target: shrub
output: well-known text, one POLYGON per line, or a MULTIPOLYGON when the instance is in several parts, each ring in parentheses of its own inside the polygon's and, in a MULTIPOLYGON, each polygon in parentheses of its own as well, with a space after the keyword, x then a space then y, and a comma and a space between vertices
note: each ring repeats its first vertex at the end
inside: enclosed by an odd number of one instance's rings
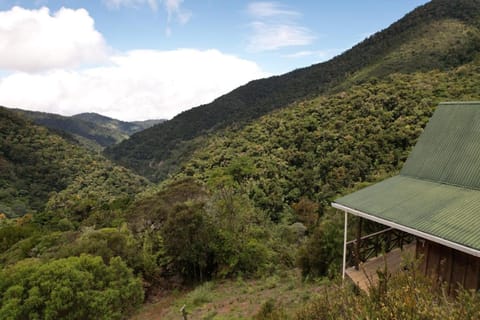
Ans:
POLYGON ((133 276, 132 272, 119 257, 112 258, 107 266, 100 257, 83 255, 79 257, 73 257, 42 263, 36 259, 24 260, 10 267, 3 269, 0 273, 0 319, 121 319, 130 313, 143 302, 143 294, 141 281, 133 276))

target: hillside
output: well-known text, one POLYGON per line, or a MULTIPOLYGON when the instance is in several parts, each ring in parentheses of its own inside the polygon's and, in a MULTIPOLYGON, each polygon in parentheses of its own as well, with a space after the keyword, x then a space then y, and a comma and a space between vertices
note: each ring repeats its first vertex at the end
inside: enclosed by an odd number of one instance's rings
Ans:
POLYGON ((291 72, 284 75, 255 81, 238 88, 208 104, 184 112, 167 122, 136 134, 119 144, 106 149, 106 154, 115 161, 130 168, 154 181, 161 180, 178 169, 179 165, 189 158, 197 146, 202 144, 204 135, 232 125, 240 127, 246 123, 276 109, 284 107, 291 103, 321 94, 337 92, 374 77, 381 79, 393 73, 407 73, 432 70, 448 70, 473 60, 480 49, 480 4, 478 0, 462 0, 458 1, 435 0, 418 8, 384 30, 375 34, 349 50, 329 61, 291 72))
POLYGON ((256 206, 267 212, 275 220, 279 220, 304 198, 320 204, 320 214, 334 197, 365 182, 370 182, 399 170, 437 104, 442 101, 470 101, 480 99, 480 63, 471 63, 446 72, 435 71, 391 75, 381 81, 375 80, 356 85, 345 91, 300 102, 261 118, 239 130, 227 130, 211 138, 203 148, 196 150, 190 160, 184 164, 175 179, 188 176, 208 183, 219 179, 219 176, 229 176, 238 183, 254 202, 256 206))
MULTIPOLYGON (((92 195, 89 200, 94 203, 108 203, 122 197, 130 197, 137 192, 141 191, 147 184, 145 180, 122 168, 115 166, 107 160, 76 145, 44 127, 38 126, 22 118, 16 113, 5 108, 0 108, 0 174, 0 211, 8 216, 19 216, 29 213, 42 211, 49 202, 51 208, 54 203, 58 203, 63 194, 68 193, 72 196, 81 196, 82 201, 76 201, 75 205, 77 208, 88 199, 81 193, 88 189, 92 195), (85 185, 77 185, 82 181, 87 181, 98 175, 103 176, 103 180, 96 180, 85 185), (124 186, 115 188, 115 184, 124 186)), ((63 202, 62 206, 66 210, 72 207, 67 202, 63 202)))
POLYGON ((126 139, 133 134, 153 126, 165 120, 152 120, 132 122, 125 122, 107 117, 94 113, 83 113, 69 117, 48 113, 14 109, 14 111, 38 124, 60 132, 64 132, 72 136, 72 138, 84 146, 92 150, 99 151, 103 150, 105 147, 113 145, 126 139))

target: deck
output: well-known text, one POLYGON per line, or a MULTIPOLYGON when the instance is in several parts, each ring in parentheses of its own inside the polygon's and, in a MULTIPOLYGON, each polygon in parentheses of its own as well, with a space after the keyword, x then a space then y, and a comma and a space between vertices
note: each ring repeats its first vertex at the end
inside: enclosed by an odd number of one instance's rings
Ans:
POLYGON ((401 267, 402 258, 406 255, 414 256, 415 252, 415 243, 411 243, 403 247, 403 250, 397 248, 384 255, 372 258, 359 265, 359 270, 356 270, 354 266, 346 269, 346 275, 361 289, 366 292, 368 292, 368 288, 378 282, 377 270, 383 270, 386 262, 387 269, 389 273, 395 273, 399 271, 401 267))

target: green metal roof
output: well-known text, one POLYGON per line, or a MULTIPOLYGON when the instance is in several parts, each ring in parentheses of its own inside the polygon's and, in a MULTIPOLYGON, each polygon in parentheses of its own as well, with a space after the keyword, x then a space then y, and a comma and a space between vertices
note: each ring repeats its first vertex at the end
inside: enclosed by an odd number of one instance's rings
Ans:
POLYGON ((411 153, 399 175, 336 200, 332 206, 365 217, 444 244, 480 256, 480 102, 440 104, 427 125, 417 144, 411 153))
POLYGON ((480 189, 480 103, 451 103, 439 105, 401 171, 401 175, 405 175, 437 182, 477 189, 480 189))

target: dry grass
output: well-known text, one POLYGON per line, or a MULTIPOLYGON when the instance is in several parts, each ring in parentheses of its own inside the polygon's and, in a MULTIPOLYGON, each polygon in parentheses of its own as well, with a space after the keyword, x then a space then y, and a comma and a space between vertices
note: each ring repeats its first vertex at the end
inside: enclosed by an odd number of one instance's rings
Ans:
POLYGON ((156 300, 143 306, 140 311, 131 320, 158 320, 183 319, 180 310, 184 304, 188 313, 188 319, 252 319, 266 303, 273 304, 275 308, 281 309, 282 314, 293 315, 306 302, 317 296, 321 291, 322 283, 307 283, 302 281, 299 270, 288 272, 262 279, 248 280, 239 279, 205 283, 192 290, 183 292, 172 292, 156 299, 156 300))

